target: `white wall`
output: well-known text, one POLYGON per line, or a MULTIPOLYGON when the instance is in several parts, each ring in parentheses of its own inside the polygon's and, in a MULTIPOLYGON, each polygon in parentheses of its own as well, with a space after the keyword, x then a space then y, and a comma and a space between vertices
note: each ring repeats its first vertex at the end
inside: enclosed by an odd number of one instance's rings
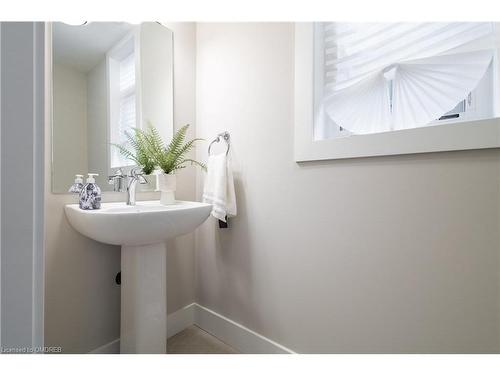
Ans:
POLYGON ((54 169, 57 170, 57 179, 54 181, 57 187, 58 191, 66 191, 73 182, 76 173, 83 174, 88 173, 87 146, 87 79, 86 74, 66 65, 54 64, 53 69, 53 103, 54 113, 53 117, 54 125, 54 142, 59 146, 54 151, 53 157, 54 163, 54 169))
POLYGON ((140 28, 140 64, 141 106, 142 126, 145 127, 150 123, 156 127, 165 142, 169 142, 172 137, 172 129, 170 125, 173 119, 172 97, 173 77, 173 61, 172 56, 169 52, 172 47, 173 39, 171 31, 156 22, 148 22, 142 24, 140 28), (157 48, 159 43, 165 44, 165 49, 161 50, 157 48))
MULTIPOLYGON (((51 168, 50 157, 50 119, 46 117, 46 145, 45 166, 46 184, 45 189, 46 221, 46 263, 45 346, 62 346, 63 351, 69 353, 86 353, 118 338, 120 321, 120 288, 114 283, 115 275, 120 269, 120 251, 118 247, 101 244, 84 237, 71 228, 65 217, 63 210, 64 204, 75 202, 77 197, 65 194, 52 194, 50 183, 51 168)), ((176 68, 174 74, 174 125, 176 129, 188 122, 194 125, 190 135, 194 134, 195 104, 195 25, 191 23, 174 23, 166 25, 174 32, 174 64, 176 68)), ((168 261, 167 292, 168 314, 194 301, 194 235, 190 234, 177 239, 168 243, 168 261)), ((187 168, 178 175, 178 198, 188 200, 195 199, 195 171, 187 168)), ((125 201, 125 193, 103 193, 103 201, 125 201)), ((138 193, 138 199, 159 199, 158 193, 138 193)))
MULTIPOLYGON (((218 229, 214 220, 209 220, 196 234, 196 301, 298 352, 309 353, 404 353, 499 352, 499 200, 500 154, 498 150, 457 152, 357 159, 296 164, 293 160, 293 24, 209 24, 197 25, 197 135, 210 140, 221 130, 231 131, 239 215, 230 222, 231 229, 218 229)), ((199 149, 198 157, 206 158, 206 149, 199 149)), ((200 172, 198 194, 199 198, 202 177, 200 172)))
POLYGON ((106 65, 105 59, 103 59, 92 69, 86 74, 87 90, 87 106, 86 110, 87 122, 87 132, 86 136, 87 142, 87 148, 86 153, 88 161, 88 166, 84 173, 98 173, 96 181, 101 187, 110 190, 110 186, 107 185, 108 181, 108 128, 107 123, 108 119, 106 65))

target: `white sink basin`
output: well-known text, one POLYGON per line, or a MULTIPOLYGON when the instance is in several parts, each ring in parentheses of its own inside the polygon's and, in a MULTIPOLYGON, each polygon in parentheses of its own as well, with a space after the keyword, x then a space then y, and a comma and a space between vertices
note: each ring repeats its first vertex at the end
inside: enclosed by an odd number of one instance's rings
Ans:
POLYGON ((65 210, 69 221, 76 230, 88 237, 100 242, 117 245, 144 245, 158 243, 174 237, 188 233, 204 222, 210 214, 211 205, 204 203, 183 201, 179 201, 175 204, 166 206, 161 204, 157 201, 142 201, 133 206, 129 206, 124 203, 103 203, 100 210, 81 210, 77 204, 66 205, 65 210))
POLYGON ((125 203, 103 203, 100 210, 81 210, 77 204, 66 205, 65 210, 68 220, 75 229, 86 236, 103 243, 121 245, 121 304, 120 349, 121 353, 165 353, 167 334, 167 295, 166 288, 167 252, 165 240, 190 232, 203 223, 210 215, 211 205, 203 203, 180 201, 173 205, 165 206, 156 201, 144 201, 128 207, 125 203))

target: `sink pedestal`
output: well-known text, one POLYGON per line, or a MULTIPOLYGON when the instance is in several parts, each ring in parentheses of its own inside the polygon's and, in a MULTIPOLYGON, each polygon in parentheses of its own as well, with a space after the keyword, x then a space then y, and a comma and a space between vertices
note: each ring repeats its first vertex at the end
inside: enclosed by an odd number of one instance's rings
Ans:
POLYGON ((130 353, 142 353, 146 354, 155 353, 166 353, 167 320, 166 261, 166 246, 164 242, 152 245, 132 246, 122 245, 121 250, 121 315, 120 352, 125 354, 130 353))

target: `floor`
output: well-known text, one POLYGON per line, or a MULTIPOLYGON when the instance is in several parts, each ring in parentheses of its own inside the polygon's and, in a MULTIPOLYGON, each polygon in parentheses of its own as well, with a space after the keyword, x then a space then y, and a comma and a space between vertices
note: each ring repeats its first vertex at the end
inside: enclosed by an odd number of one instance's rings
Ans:
POLYGON ((194 325, 193 325, 173 336, 167 340, 167 353, 170 354, 239 354, 235 349, 221 341, 207 332, 194 325))

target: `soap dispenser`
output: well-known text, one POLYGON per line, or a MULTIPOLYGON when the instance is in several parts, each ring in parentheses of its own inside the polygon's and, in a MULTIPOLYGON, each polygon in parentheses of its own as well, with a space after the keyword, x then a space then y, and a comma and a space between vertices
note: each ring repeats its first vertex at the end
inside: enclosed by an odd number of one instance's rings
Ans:
POLYGON ((100 209, 101 205, 101 190, 95 182, 95 176, 99 175, 95 173, 89 173, 87 178, 86 183, 83 187, 80 193, 79 205, 81 209, 85 210, 89 210, 100 209))
POLYGON ((77 174, 76 173, 75 178, 73 186, 72 184, 68 191, 70 193, 75 193, 79 194, 81 191, 83 187, 83 175, 77 174))

